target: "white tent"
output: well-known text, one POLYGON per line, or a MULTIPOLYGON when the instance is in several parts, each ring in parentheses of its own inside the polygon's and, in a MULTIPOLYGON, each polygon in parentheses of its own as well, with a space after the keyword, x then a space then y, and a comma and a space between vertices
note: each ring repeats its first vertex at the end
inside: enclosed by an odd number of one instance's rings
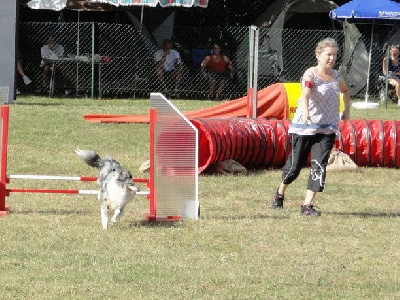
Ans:
POLYGON ((58 11, 63 9, 64 8, 65 8, 67 0, 30 0, 32 1, 28 2, 28 6, 33 9, 45 9, 54 10, 58 11))
POLYGON ((72 1, 68 0, 31 0, 28 4, 29 8, 38 9, 61 10, 67 6, 67 2, 79 2, 104 3, 117 6, 149 6, 154 7, 158 5, 165 7, 171 6, 194 7, 192 6, 204 7, 208 7, 208 0, 93 0, 89 1, 81 0, 72 1))

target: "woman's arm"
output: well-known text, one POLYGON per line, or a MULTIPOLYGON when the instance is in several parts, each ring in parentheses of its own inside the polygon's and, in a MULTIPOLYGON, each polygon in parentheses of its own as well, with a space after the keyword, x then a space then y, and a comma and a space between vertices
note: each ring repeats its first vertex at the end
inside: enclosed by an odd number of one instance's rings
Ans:
POLYGON ((301 91, 301 95, 299 103, 302 107, 303 114, 301 118, 303 123, 306 124, 310 123, 311 118, 310 118, 308 105, 311 94, 311 91, 314 84, 314 78, 312 74, 311 69, 308 69, 304 74, 301 81, 302 90, 301 91))
POLYGON ((345 120, 349 120, 350 118, 350 98, 349 91, 347 85, 344 80, 342 76, 341 76, 339 80, 339 87, 340 91, 343 95, 343 98, 345 106, 342 119, 345 120))
POLYGON ((208 63, 210 60, 209 56, 206 56, 203 60, 200 66, 201 67, 201 71, 203 75, 203 76, 207 76, 206 71, 206 70, 208 63))
POLYGON ((234 74, 235 71, 232 63, 228 57, 227 56, 223 56, 224 58, 225 63, 226 61, 227 67, 227 68, 230 72, 230 77, 233 78, 234 74))
POLYGON ((386 75, 387 61, 387 57, 384 57, 382 63, 382 72, 385 76, 386 75))
POLYGON ((201 64, 201 69, 204 70, 205 70, 207 66, 210 59, 207 55, 203 60, 201 64))

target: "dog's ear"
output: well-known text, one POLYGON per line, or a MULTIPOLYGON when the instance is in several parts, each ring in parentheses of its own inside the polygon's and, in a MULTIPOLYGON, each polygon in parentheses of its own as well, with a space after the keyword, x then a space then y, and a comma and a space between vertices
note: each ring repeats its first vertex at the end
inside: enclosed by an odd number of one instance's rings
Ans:
POLYGON ((121 170, 115 173, 117 175, 117 179, 120 181, 124 181, 124 180, 126 176, 125 177, 125 172, 121 170))

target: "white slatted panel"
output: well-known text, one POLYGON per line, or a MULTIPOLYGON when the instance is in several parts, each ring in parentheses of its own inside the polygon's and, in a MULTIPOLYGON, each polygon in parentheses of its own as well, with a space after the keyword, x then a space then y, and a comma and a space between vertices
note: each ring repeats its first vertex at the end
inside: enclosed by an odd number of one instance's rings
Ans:
POLYGON ((156 211, 157 217, 180 216, 184 219, 197 219, 199 203, 198 198, 198 131, 188 119, 167 99, 161 93, 151 93, 151 107, 155 109, 157 114, 154 131, 155 150, 155 173, 154 184, 155 182, 156 211))

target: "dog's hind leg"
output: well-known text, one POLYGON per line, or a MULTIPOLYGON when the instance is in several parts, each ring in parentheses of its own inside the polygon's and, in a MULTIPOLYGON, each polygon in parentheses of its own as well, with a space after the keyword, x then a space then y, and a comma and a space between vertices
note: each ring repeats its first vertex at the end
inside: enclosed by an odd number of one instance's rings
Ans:
POLYGON ((101 206, 101 221, 103 229, 107 229, 108 223, 108 212, 107 201, 103 200, 102 199, 101 206))
POLYGON ((111 218, 111 222, 115 223, 116 222, 123 216, 124 212, 124 208, 116 208, 113 217, 111 218))

